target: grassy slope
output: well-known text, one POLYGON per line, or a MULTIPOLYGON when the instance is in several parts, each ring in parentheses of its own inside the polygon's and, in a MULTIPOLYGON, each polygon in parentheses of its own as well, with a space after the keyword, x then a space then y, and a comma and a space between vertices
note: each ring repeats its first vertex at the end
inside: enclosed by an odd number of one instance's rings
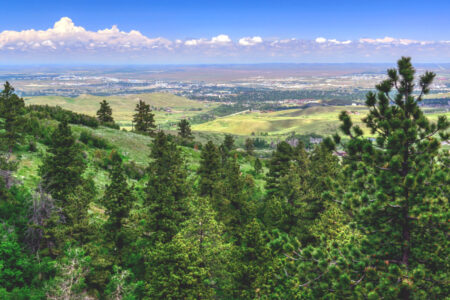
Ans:
POLYGON ((300 134, 306 134, 313 133, 327 135, 336 131, 339 125, 338 114, 343 110, 359 111, 359 115, 351 115, 357 124, 364 114, 364 110, 359 107, 340 107, 313 107, 305 109, 287 110, 267 113, 255 112, 236 115, 228 117, 219 118, 213 121, 207 123, 196 125, 192 129, 197 130, 222 132, 236 134, 243 134, 247 135, 253 133, 268 132, 272 134, 283 134, 294 131, 300 134))
MULTIPOLYGON (((224 117, 205 123, 192 126, 194 130, 236 134, 246 135, 253 133, 269 132, 271 134, 285 134, 294 131, 299 134, 309 134, 313 133, 326 136, 332 134, 338 130, 340 123, 338 116, 340 112, 344 110, 354 112, 351 116, 354 123, 360 125, 364 129, 361 119, 368 113, 366 107, 342 106, 328 106, 326 107, 313 107, 304 109, 288 110, 267 113, 253 112, 224 117)), ((444 114, 450 117, 450 113, 430 113, 426 115, 434 122, 439 114, 444 114)), ((366 128, 365 133, 370 133, 366 128)))
POLYGON ((42 96, 25 98, 26 104, 33 104, 59 106, 66 109, 89 115, 94 116, 99 107, 99 103, 104 99, 109 102, 113 110, 113 117, 122 127, 131 128, 131 121, 133 117, 135 107, 139 99, 144 101, 152 106, 160 108, 171 108, 172 112, 155 111, 157 123, 162 124, 168 122, 174 122, 183 118, 190 117, 199 113, 202 113, 217 105, 192 100, 167 93, 148 93, 146 94, 132 95, 104 96, 82 95, 75 98, 56 96, 42 96), (190 109, 201 109, 201 111, 193 111, 190 109))

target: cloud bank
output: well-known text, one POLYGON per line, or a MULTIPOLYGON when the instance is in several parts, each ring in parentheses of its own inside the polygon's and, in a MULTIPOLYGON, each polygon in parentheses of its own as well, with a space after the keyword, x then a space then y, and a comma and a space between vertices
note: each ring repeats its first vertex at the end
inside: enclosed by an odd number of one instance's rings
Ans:
POLYGON ((319 37, 313 40, 294 38, 287 39, 265 38, 258 36, 241 37, 233 40, 227 35, 222 33, 210 38, 195 38, 172 40, 161 37, 148 37, 136 30, 122 31, 115 25, 109 28, 92 32, 76 25, 69 17, 63 17, 47 30, 38 30, 32 29, 21 31, 6 30, 0 33, 0 63, 18 63, 22 62, 49 63, 71 62, 76 63, 90 62, 107 63, 123 62, 134 63, 174 63, 235 62, 239 63, 252 62, 383 62, 395 60, 402 55, 413 56, 416 61, 433 62, 450 62, 450 41, 422 41, 390 37, 376 38, 361 38, 357 40, 338 40, 333 38, 319 37))

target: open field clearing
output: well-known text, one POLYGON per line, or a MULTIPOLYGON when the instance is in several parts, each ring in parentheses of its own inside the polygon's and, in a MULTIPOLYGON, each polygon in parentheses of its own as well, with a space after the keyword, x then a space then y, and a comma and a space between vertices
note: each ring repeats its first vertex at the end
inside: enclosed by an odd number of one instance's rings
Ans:
POLYGON ((149 93, 138 95, 134 94, 115 96, 104 96, 82 95, 75 98, 56 96, 48 96, 28 97, 24 99, 27 104, 58 106, 76 112, 94 116, 99 108, 99 103, 103 100, 108 101, 113 111, 113 117, 120 126, 131 130, 131 121, 133 117, 135 107, 139 100, 142 100, 154 107, 161 109, 154 111, 157 124, 161 124, 175 122, 183 118, 191 117, 197 114, 206 112, 217 105, 193 100, 167 93, 149 93))
MULTIPOLYGON (((344 110, 349 112, 354 123, 361 125, 367 135, 371 135, 361 121, 368 112, 365 106, 317 106, 304 109, 295 109, 263 112, 257 111, 247 111, 218 118, 209 122, 191 126, 194 131, 226 134, 245 135, 258 134, 267 132, 271 135, 285 135, 294 131, 298 134, 306 135, 310 134, 329 135, 337 131, 340 124, 338 117, 340 112, 344 110)), ((99 102, 104 99, 109 102, 113 110, 113 117, 120 126, 128 130, 132 128, 132 120, 136 103, 141 99, 155 108, 155 115, 156 123, 165 129, 175 129, 174 124, 184 118, 188 118, 209 111, 220 104, 197 101, 167 93, 148 93, 148 94, 112 96, 105 97, 89 95, 81 95, 75 98, 56 96, 25 97, 26 104, 33 104, 59 106, 65 109, 94 116, 99 107, 99 102)), ((436 120, 438 115, 444 113, 429 109, 428 117, 432 120, 436 120)))
MULTIPOLYGON (((328 135, 332 134, 338 130, 340 123, 338 117, 341 111, 348 111, 351 115, 352 119, 355 124, 361 125, 366 135, 370 135, 369 130, 363 125, 362 120, 368 111, 365 107, 353 106, 330 106, 328 107, 312 107, 304 109, 286 110, 274 112, 251 112, 224 117, 202 124, 194 125, 193 129, 199 131, 219 132, 242 135, 248 135, 252 133, 258 134, 263 132, 267 132, 272 135, 277 134, 286 134, 293 131, 299 134, 313 134, 328 135)), ((436 113, 434 112, 427 115, 432 121, 437 120, 437 116, 444 113, 436 113)), ((447 116, 450 116, 450 113, 446 112, 447 116)))

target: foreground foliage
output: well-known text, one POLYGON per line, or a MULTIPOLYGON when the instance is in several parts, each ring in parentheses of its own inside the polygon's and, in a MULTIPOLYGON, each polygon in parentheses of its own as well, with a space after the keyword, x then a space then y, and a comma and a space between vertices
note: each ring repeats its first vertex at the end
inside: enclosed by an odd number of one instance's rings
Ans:
POLYGON ((308 151, 302 142, 280 141, 269 160, 254 157, 254 140, 247 140, 245 152, 237 151, 232 136, 226 136, 221 146, 210 142, 200 146, 200 151, 185 147, 193 142, 189 124, 186 120, 179 123, 179 137, 160 131, 154 133, 154 122, 150 107, 141 101, 136 108, 135 131, 153 136, 148 151, 149 162, 146 168, 138 166, 108 140, 84 128, 76 135, 69 123, 86 122, 86 126, 113 125, 112 112, 106 101, 101 103, 97 121, 54 108, 25 108, 22 101, 7 82, 0 96, 1 146, 0 171, 0 299, 357 299, 444 299, 450 292, 448 286, 448 239, 449 157, 440 147, 440 141, 448 139, 448 121, 442 116, 435 124, 428 121, 418 105, 427 92, 436 74, 426 73, 418 80, 419 92, 414 92, 414 71, 409 58, 401 58, 396 69, 388 70, 388 78, 376 86, 377 91, 368 93, 366 102, 369 112, 363 121, 377 139, 367 139, 345 111, 340 116, 343 139, 337 134, 308 151), (40 161, 36 190, 22 186, 15 176, 21 155, 31 155, 40 161), (334 151, 347 154, 340 159, 334 151))

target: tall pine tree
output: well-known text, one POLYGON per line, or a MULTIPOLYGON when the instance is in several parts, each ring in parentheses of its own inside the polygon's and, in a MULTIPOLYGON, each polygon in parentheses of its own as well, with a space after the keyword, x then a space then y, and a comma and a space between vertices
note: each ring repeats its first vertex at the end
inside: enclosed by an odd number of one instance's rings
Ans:
POLYGON ((17 142, 21 140, 22 136, 20 132, 22 122, 20 117, 24 114, 24 100, 20 98, 14 93, 14 89, 9 82, 5 82, 3 91, 0 94, 0 118, 3 118, 3 126, 4 132, 0 134, 1 147, 9 153, 11 153, 13 148, 17 142))
MULTIPOLYGON (((345 111, 340 115, 342 131, 350 140, 342 145, 348 154, 344 161, 343 171, 347 177, 347 184, 326 192, 324 197, 339 202, 352 219, 350 226, 359 232, 343 241, 323 241, 319 247, 302 246, 293 239, 288 243, 277 241, 272 245, 284 245, 286 258, 283 283, 287 287, 295 286, 296 290, 288 289, 282 297, 325 298, 359 298, 378 299, 382 297, 389 299, 444 299, 449 292, 448 281, 448 268, 443 267, 447 262, 449 243, 447 238, 449 169, 441 165, 446 162, 440 158, 438 133, 443 140, 447 140, 449 123, 444 116, 439 117, 436 123, 432 123, 426 118, 419 105, 435 77, 434 73, 426 72, 418 79, 419 91, 414 94, 415 72, 410 59, 404 57, 398 61, 397 68, 388 70, 388 78, 376 86, 377 92, 368 92, 366 102, 370 112, 363 121, 377 137, 375 143, 364 137, 362 129, 352 123, 349 115, 345 111)), ((342 140, 337 134, 333 140, 339 144, 342 140)), ((327 140, 327 145, 333 146, 331 141, 327 140)))
POLYGON ((150 157, 152 160, 148 168, 148 175, 149 177, 146 189, 146 198, 144 203, 147 210, 146 218, 147 220, 147 229, 150 235, 150 239, 153 243, 157 241, 162 242, 168 242, 179 231, 181 223, 186 220, 188 210, 186 200, 189 191, 186 180, 187 174, 181 152, 173 142, 169 141, 167 135, 162 132, 158 132, 152 144, 150 157))
POLYGON ((137 112, 133 115, 134 129, 135 131, 144 133, 153 134, 155 129, 156 129, 156 126, 154 118, 154 114, 151 109, 149 104, 147 104, 143 101, 139 99, 139 103, 136 106, 135 111, 137 112))
POLYGON ((188 140, 194 139, 193 138, 193 137, 191 129, 190 124, 186 119, 182 119, 178 124, 178 135, 182 138, 188 140))
POLYGON ((114 120, 112 116, 112 110, 109 104, 106 100, 102 100, 104 101, 100 102, 100 108, 97 112, 97 117, 101 124, 102 123, 103 124, 114 123, 114 120))
POLYGON ((125 245, 125 237, 124 226, 125 220, 128 216, 135 198, 131 190, 128 185, 122 163, 122 159, 116 151, 112 155, 112 168, 110 171, 110 178, 111 182, 106 188, 104 196, 102 201, 106 209, 106 215, 109 217, 105 225, 107 233, 114 244, 116 255, 119 261, 121 261, 122 249, 125 245))
POLYGON ((273 153, 271 158, 268 163, 269 167, 269 171, 266 178, 266 188, 268 192, 268 197, 272 197, 274 196, 279 197, 283 197, 282 192, 280 188, 280 181, 282 177, 286 176, 289 172, 291 166, 291 162, 293 158, 293 149, 288 143, 283 141, 278 144, 276 149, 273 153))
POLYGON ((220 156, 219 152, 217 148, 212 141, 208 141, 206 145, 202 148, 200 166, 197 172, 200 178, 199 181, 199 196, 208 196, 212 198, 216 195, 217 191, 217 183, 221 177, 221 169, 220 156))
POLYGON ((66 121, 64 121, 59 123, 58 127, 53 133, 51 139, 51 143, 48 150, 49 154, 45 158, 40 170, 43 188, 56 199, 64 201, 66 196, 72 192, 74 188, 82 183, 82 175, 86 167, 81 151, 73 135, 70 127, 66 121))

